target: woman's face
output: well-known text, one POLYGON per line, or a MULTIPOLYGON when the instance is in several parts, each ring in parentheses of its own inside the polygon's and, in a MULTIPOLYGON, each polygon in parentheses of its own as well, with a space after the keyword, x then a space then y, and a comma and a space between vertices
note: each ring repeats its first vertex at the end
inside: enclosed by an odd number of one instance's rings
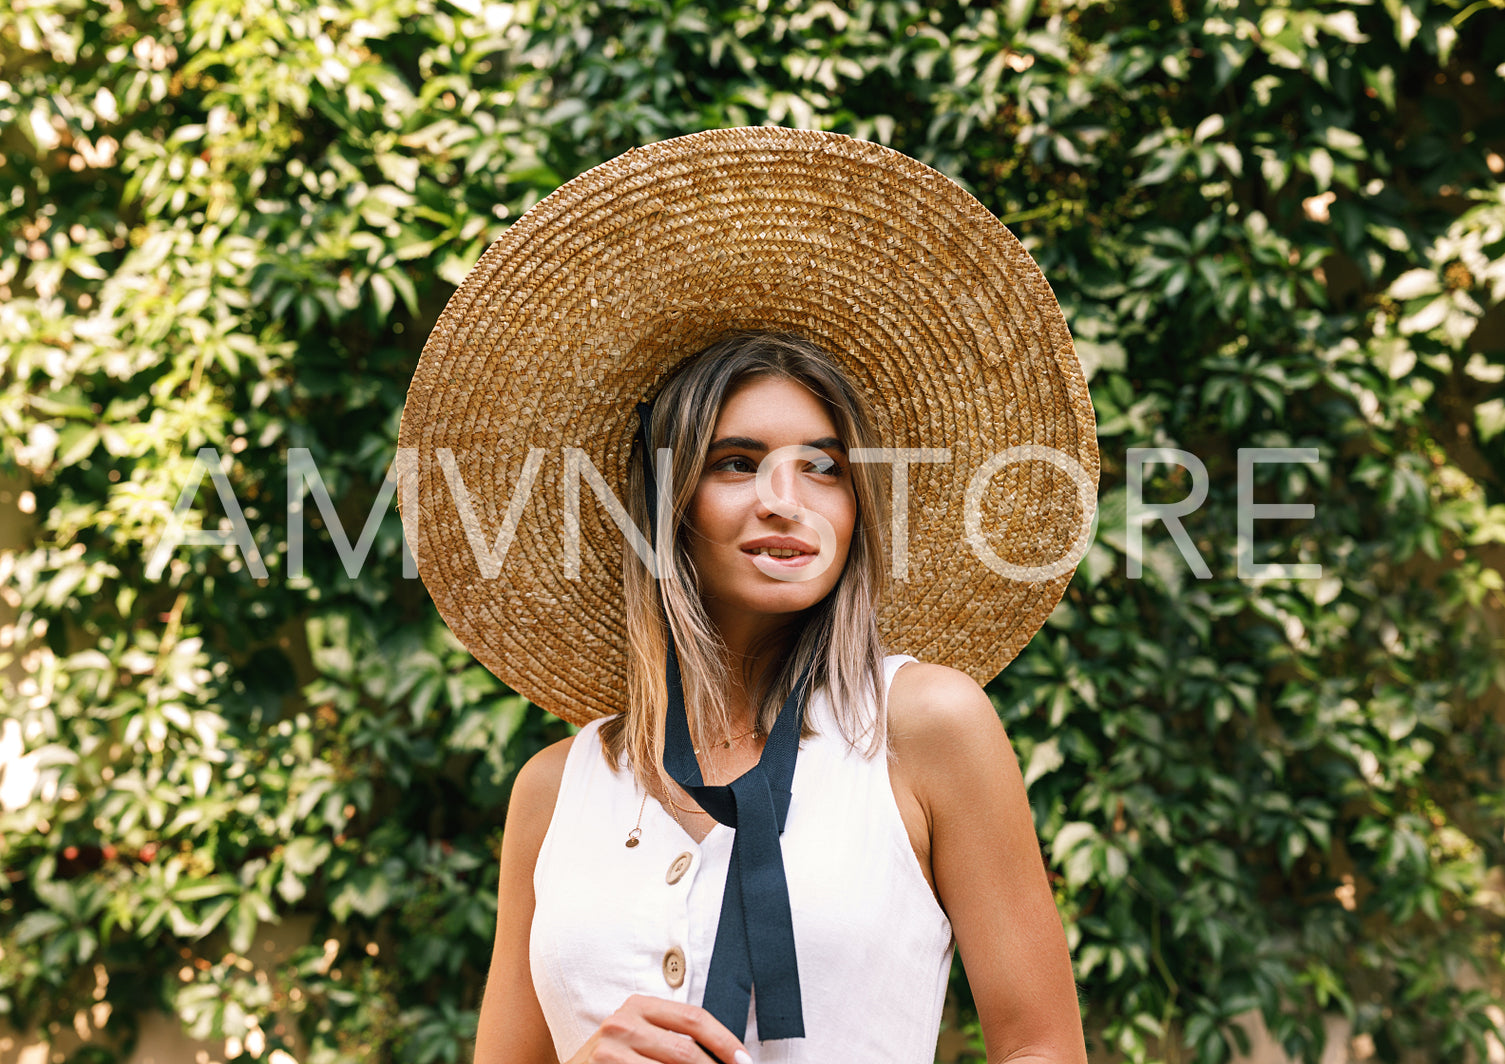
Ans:
POLYGON ((723 403, 687 517, 687 544, 708 613, 725 634, 745 622, 796 614, 818 603, 836 586, 848 556, 857 510, 846 450, 825 404, 803 385, 787 378, 760 377, 735 386, 723 403))

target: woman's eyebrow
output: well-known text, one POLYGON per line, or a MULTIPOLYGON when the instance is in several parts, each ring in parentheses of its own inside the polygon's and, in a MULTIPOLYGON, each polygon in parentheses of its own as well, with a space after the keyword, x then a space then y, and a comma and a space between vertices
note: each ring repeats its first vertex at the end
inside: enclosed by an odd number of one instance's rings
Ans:
MULTIPOLYGON (((748 437, 736 436, 728 436, 712 441, 707 451, 715 451, 723 449, 735 449, 759 451, 766 451, 770 449, 766 442, 748 437)), ((807 442, 801 446, 819 450, 833 450, 846 451, 845 445, 836 437, 825 437, 807 442)))

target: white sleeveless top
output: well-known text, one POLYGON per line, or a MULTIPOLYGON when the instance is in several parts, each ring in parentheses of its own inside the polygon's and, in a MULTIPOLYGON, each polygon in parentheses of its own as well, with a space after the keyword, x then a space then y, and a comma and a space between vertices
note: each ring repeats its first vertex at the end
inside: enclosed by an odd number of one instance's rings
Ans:
MULTIPOLYGON (((796 763, 791 802, 781 843, 792 913, 806 1037, 758 1042, 754 1000, 744 1041, 754 1061, 764 1064, 827 1064, 838 1061, 932 1064, 954 947, 953 933, 918 864, 891 788, 886 750, 868 760, 846 743, 823 692, 812 697, 806 710, 819 734, 803 741, 796 763)), ((601 754, 598 720, 580 729, 568 753, 553 817, 538 854, 529 957, 533 984, 560 1060, 568 1060, 610 1014, 635 992, 699 1005, 703 999, 735 830, 718 823, 698 845, 654 799, 646 801, 639 846, 624 845, 645 797, 628 768, 612 773, 601 754)), ((884 661, 885 685, 911 657, 894 655, 884 661)))

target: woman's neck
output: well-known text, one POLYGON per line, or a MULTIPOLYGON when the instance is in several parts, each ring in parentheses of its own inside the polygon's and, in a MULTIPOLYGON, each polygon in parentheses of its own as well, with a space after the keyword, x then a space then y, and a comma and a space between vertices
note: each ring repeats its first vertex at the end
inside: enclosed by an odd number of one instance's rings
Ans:
POLYGON ((786 623, 776 626, 765 626, 758 630, 746 625, 730 632, 723 629, 723 662, 728 688, 723 694, 732 734, 752 729, 757 724, 759 701, 756 694, 770 670, 775 670, 794 643, 795 626, 786 623))

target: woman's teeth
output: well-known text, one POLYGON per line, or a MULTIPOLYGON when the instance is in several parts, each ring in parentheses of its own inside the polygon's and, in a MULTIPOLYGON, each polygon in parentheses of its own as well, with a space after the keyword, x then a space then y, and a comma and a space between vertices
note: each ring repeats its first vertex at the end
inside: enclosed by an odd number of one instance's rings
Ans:
POLYGON ((776 548, 764 548, 755 548, 755 553, 781 558, 786 558, 802 556, 807 552, 794 549, 776 548))

